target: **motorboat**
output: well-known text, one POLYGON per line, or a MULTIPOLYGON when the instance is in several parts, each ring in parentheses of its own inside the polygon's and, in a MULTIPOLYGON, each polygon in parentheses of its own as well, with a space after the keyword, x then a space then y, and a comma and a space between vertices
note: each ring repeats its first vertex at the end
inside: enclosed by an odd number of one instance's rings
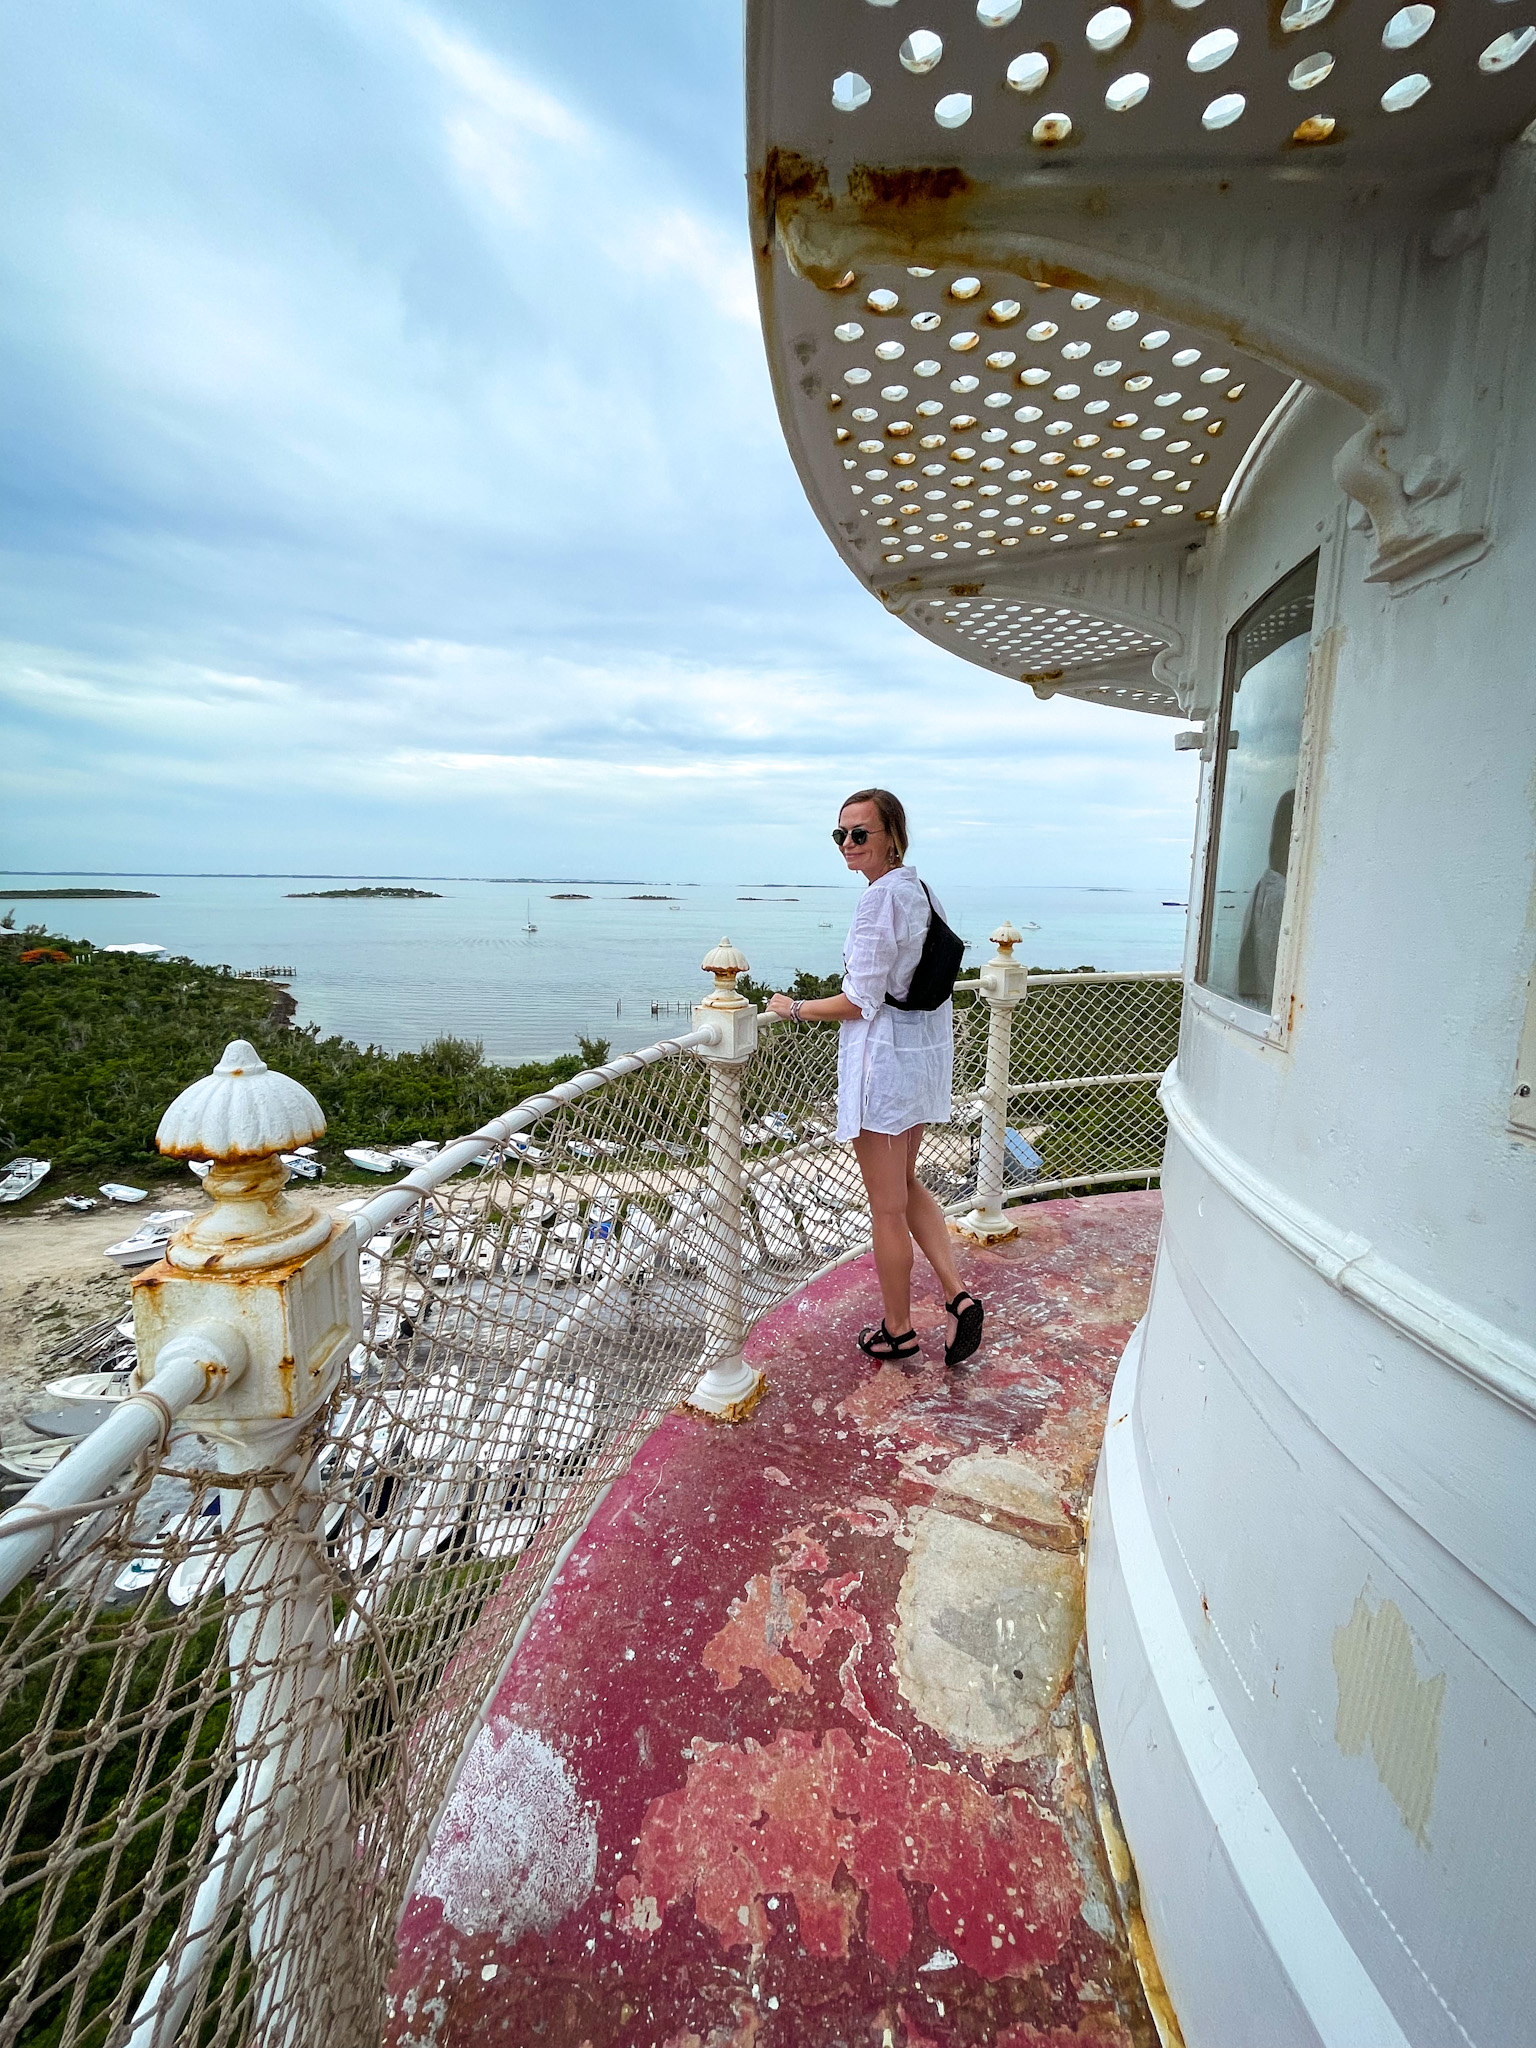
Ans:
POLYGON ((151 1263, 162 1256, 176 1229, 195 1214, 192 1210, 180 1208, 171 1210, 152 1212, 131 1236, 105 1248, 105 1256, 123 1268, 132 1268, 151 1263))
POLYGON ((190 1172, 200 1181, 205 1180, 211 1169, 212 1162, 205 1160, 189 1160, 187 1164, 190 1172))
POLYGON ((75 1439, 66 1437, 40 1441, 35 1438, 0 1444, 0 1472, 19 1482, 31 1485, 46 1476, 57 1466, 73 1447, 75 1439))
POLYGON ((21 1154, 11 1162, 0 1181, 0 1202, 16 1202, 32 1191, 50 1171, 52 1162, 21 1154))
POLYGON ((64 1413, 80 1413, 102 1419, 116 1410, 131 1392, 128 1373, 87 1373, 65 1375, 45 1383, 44 1392, 64 1413))
POLYGON ((356 1166, 365 1171, 381 1175, 394 1174, 399 1163, 392 1153, 370 1148, 345 1148, 344 1156, 356 1166))
POLYGON ((292 1177, 307 1181, 318 1181, 324 1177, 325 1169, 323 1164, 302 1147, 296 1152, 279 1154, 282 1163, 287 1166, 292 1177))
POLYGON ((421 1139, 409 1145, 391 1148, 390 1156, 392 1160, 411 1169, 430 1164, 441 1149, 440 1141, 421 1139))
POLYGON ((131 1205, 142 1202, 147 1196, 147 1190, 116 1182, 101 1183, 98 1192, 112 1201, 131 1205))

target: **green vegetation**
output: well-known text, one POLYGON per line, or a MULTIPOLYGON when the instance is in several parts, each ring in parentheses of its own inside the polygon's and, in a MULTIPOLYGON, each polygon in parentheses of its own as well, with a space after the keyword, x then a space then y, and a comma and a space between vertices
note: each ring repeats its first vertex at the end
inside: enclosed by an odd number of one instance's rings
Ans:
POLYGON ((579 1035, 577 1041, 581 1059, 585 1067, 591 1069, 603 1065, 611 1055, 611 1041, 605 1038, 590 1038, 579 1035))
POLYGON ((407 887, 371 886, 357 888, 310 892, 289 892, 284 900, 398 899, 423 900, 441 900, 441 893, 407 887))
POLYGON ((206 1621, 183 1637, 181 1615, 158 1605, 95 1615, 62 1602, 45 1614, 36 1599, 19 1590, 3 1603, 5 1700, 0 1710, 0 1813, 17 1834, 5 1871, 6 1897, 0 1907, 0 2012, 10 2003, 15 1969, 35 1939, 40 1911, 49 1914, 49 1945, 34 1994, 58 1986, 15 2036, 29 2048, 101 2048, 107 2037, 105 2014, 122 1988, 134 1922, 151 1911, 144 1961, 151 1968, 174 1932, 207 1800, 222 1791, 229 1682, 223 1666, 221 1602, 209 1601, 206 1621), (84 1851, 55 1900, 44 1882, 54 1845, 68 1834, 84 1851), (87 1938, 101 1957, 85 1990, 80 2032, 67 2025, 75 1974, 87 1954, 87 1938), (50 1690, 63 1680, 63 1696, 51 1711, 50 1690), (181 1780, 174 1804, 168 1789, 181 1780))
POLYGON ((11 889, 0 892, 6 901, 35 900, 104 900, 127 899, 158 900, 158 892, 92 887, 62 887, 38 889, 11 889))
POLYGON ((415 1052, 395 1054, 274 1022, 275 987, 181 958, 164 961, 111 953, 37 929, 0 936, 0 1154, 29 1151, 54 1161, 48 1196, 110 1168, 143 1179, 160 1163, 153 1136, 161 1115, 176 1092, 209 1071, 230 1039, 247 1038, 273 1064, 302 1082, 319 1100, 329 1123, 323 1155, 333 1171, 349 1174, 342 1147, 460 1136, 526 1097, 572 1077, 584 1064, 575 1054, 508 1067, 487 1061, 479 1044, 445 1035, 415 1052))
MULTIPOLYGON (((797 973, 789 987, 783 991, 795 999, 806 1000, 828 997, 837 993, 843 984, 841 972, 821 976, 802 970, 797 973)), ((770 984, 755 979, 744 974, 737 982, 738 991, 759 1008, 763 1007, 774 990, 770 984)))

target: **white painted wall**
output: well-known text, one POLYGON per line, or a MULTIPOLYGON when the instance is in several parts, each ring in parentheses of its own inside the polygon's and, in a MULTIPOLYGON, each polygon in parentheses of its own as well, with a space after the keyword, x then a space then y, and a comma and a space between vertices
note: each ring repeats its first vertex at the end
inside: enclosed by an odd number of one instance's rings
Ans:
POLYGON ((1192 2048, 1243 2048, 1273 2039, 1383 2048, 1393 2024, 1413 2043, 1500 2048, 1536 2041, 1536 1975, 1528 1929, 1536 1866, 1536 1147, 1507 1133, 1509 1092, 1536 941, 1536 348, 1508 353, 1492 546, 1472 567, 1398 592, 1363 580, 1369 537, 1351 528, 1330 465, 1357 416, 1312 393, 1284 419, 1208 551, 1197 654, 1213 702, 1227 629, 1312 548, 1322 547, 1290 940, 1281 947, 1280 1025, 1268 1032, 1192 989, 1170 1099, 1165 1235, 1142 1345, 1128 1355, 1099 1483, 1090 1553, 1089 1640, 1107 1754, 1162 1965, 1192 2048))

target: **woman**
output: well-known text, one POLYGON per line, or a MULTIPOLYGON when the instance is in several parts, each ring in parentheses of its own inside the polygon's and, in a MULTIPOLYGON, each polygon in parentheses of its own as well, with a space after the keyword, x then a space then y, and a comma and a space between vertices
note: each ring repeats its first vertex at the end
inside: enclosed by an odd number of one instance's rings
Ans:
POLYGON ((775 993, 767 1005, 775 1015, 797 1021, 836 1021, 840 1025, 837 1139, 853 1144, 871 1207, 875 1259, 885 1315, 879 1328, 860 1333, 859 1348, 877 1361, 910 1359, 920 1352, 909 1308, 914 1239, 944 1288, 946 1310, 953 1324, 945 1349, 945 1365, 957 1365, 976 1352, 982 1334, 983 1304, 962 1288, 943 1214, 916 1174, 917 1158, 925 1124, 948 1121, 951 1113, 952 1015, 949 1000, 933 1011, 903 1011, 886 1000, 906 998, 933 913, 942 916, 912 869, 904 865, 908 832, 903 807, 893 793, 872 787, 855 793, 842 807, 833 837, 848 867, 867 881, 845 944, 843 990, 831 998, 795 1000, 775 993))

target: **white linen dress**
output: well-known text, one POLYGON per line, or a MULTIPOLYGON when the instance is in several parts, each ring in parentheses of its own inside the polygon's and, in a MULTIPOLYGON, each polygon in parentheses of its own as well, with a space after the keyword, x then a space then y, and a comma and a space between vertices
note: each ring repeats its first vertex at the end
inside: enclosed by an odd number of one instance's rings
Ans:
POLYGON ((947 1000, 933 1012, 905 1012, 885 1004, 886 993, 905 997, 920 956, 929 920, 929 902, 914 870, 905 866, 891 870, 867 886, 853 917, 845 946, 843 992, 860 1008, 860 1017, 843 1021, 839 1027, 837 1140, 847 1142, 863 1130, 886 1134, 900 1134, 915 1126, 950 1119, 953 1060, 952 1004, 947 1000))

